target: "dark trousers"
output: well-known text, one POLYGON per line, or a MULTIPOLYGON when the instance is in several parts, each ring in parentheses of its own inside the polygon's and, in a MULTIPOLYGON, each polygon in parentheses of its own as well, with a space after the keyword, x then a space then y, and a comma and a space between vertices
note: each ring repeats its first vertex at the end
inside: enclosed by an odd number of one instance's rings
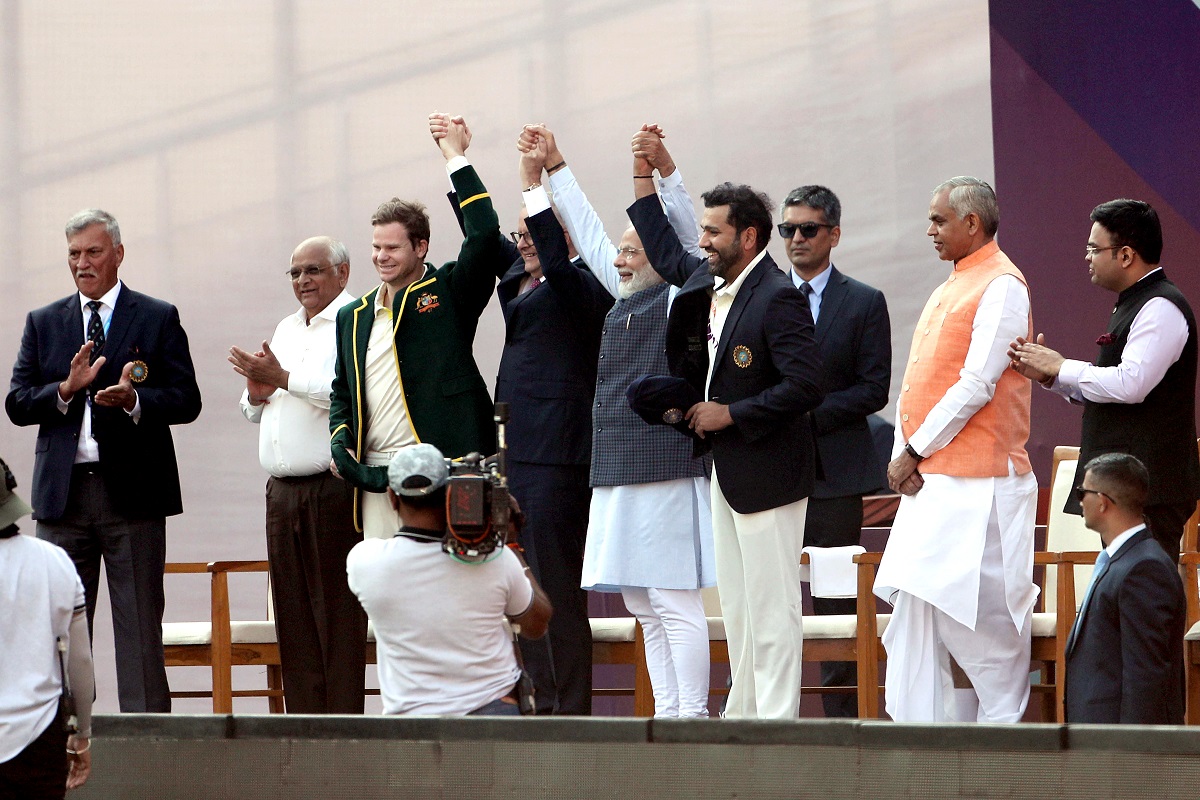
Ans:
POLYGON ((285 702, 288 713, 364 713, 366 614, 347 584, 346 559, 350 549, 363 538, 353 526, 353 487, 328 471, 308 477, 270 478, 266 487, 266 530, 269 567, 282 666, 285 702))
POLYGON ((81 464, 73 469, 66 511, 61 519, 37 521, 36 537, 61 546, 72 557, 85 590, 89 635, 93 629, 101 563, 103 559, 112 609, 119 706, 122 712, 171 712, 171 699, 165 670, 161 627, 164 607, 163 574, 165 559, 165 518, 132 519, 122 515, 111 505, 102 477, 81 464))
MULTIPOLYGON (((859 544, 862 526, 863 504, 861 495, 818 499, 810 496, 805 527, 804 546, 839 547, 859 544)), ((855 662, 822 662, 821 667, 822 686, 851 686, 857 684, 857 670, 855 662)), ((822 694, 825 717, 857 717, 857 699, 854 694, 822 694)), ((814 613, 818 615, 856 614, 856 600, 852 598, 821 598, 813 596, 812 600, 814 613)))
POLYGON ((509 485, 527 518, 519 539, 532 572, 549 597, 554 609, 547 635, 538 641, 521 640, 522 657, 534 683, 538 713, 585 715, 591 713, 592 643, 587 608, 587 594, 580 586, 591 493, 587 466, 557 466, 509 462, 509 485))
POLYGON ((1186 522, 1195 510, 1195 504, 1184 503, 1180 504, 1161 504, 1144 507, 1143 515, 1150 532, 1172 559, 1178 563, 1181 550, 1181 540, 1186 522))
POLYGON ((0 800, 60 800, 65 797, 68 768, 66 749, 67 737, 56 714, 45 730, 21 752, 13 758, 0 764, 0 800))

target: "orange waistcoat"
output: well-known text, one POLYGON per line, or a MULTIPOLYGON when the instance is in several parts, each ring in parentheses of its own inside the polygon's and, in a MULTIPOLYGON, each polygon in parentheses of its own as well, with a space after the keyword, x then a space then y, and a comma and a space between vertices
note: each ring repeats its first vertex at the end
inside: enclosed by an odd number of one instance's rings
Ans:
MULTIPOLYGON (((1012 275, 1028 287, 1023 275, 993 241, 958 262, 946 282, 932 294, 921 315, 913 339, 899 401, 902 428, 906 441, 919 428, 932 408, 958 380, 969 348, 975 314, 986 288, 997 276, 1012 275)), ((1025 445, 1030 431, 1031 382, 1007 368, 997 383, 992 399, 974 414, 949 444, 921 462, 920 472, 965 477, 999 477, 1007 475, 1010 458, 1018 475, 1032 471, 1025 445)), ((1025 338, 1032 338, 1032 315, 1025 338)))

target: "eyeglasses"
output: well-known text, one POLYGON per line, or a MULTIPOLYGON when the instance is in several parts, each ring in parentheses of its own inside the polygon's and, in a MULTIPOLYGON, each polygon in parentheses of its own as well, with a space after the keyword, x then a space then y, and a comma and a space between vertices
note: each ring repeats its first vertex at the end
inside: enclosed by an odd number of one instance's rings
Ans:
POLYGON ((519 245, 522 239, 526 239, 532 246, 533 240, 530 232, 521 232, 513 231, 508 234, 510 238, 514 243, 519 245))
POLYGON ((1112 250, 1120 250, 1125 245, 1117 245, 1106 247, 1095 247, 1090 245, 1086 247, 1087 258, 1094 257, 1097 253, 1112 250))
POLYGON ((619 256, 628 259, 633 257, 638 253, 644 252, 644 248, 640 249, 626 246, 628 247, 624 247, 618 248, 617 252, 619 256))
POLYGON ((797 229, 805 239, 814 238, 822 227, 832 229, 834 225, 812 222, 805 222, 800 224, 784 223, 778 224, 777 228, 779 235, 785 239, 792 239, 797 229))
POLYGON ((1084 487, 1081 485, 1074 488, 1078 502, 1082 502, 1084 498, 1087 494, 1095 494, 1104 498, 1115 505, 1117 505, 1113 499, 1108 495, 1098 490, 1090 489, 1084 487))
POLYGON ((303 276, 315 279, 324 272, 333 268, 329 266, 309 266, 304 268, 294 268, 283 273, 289 277, 292 282, 299 282, 303 276))

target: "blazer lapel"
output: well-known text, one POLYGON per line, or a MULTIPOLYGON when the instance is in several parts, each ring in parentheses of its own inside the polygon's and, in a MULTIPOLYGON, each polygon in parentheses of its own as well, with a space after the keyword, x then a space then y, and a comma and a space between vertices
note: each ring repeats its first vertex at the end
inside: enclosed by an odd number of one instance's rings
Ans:
POLYGON ((818 344, 822 344, 836 317, 840 307, 846 296, 845 277, 831 264, 829 269, 830 275, 821 299, 821 312, 816 325, 815 335, 818 344))
POLYGON ((740 287, 735 297, 723 326, 721 339, 717 344, 713 373, 714 379, 723 362, 724 355, 728 351, 733 332, 736 328, 739 319, 763 274, 760 270, 764 267, 771 269, 776 267, 768 254, 756 265, 740 287))
POLYGON ((61 308, 62 323, 67 334, 68 339, 74 342, 76 351, 86 342, 86 335, 84 331, 82 311, 78 291, 65 299, 61 308))
POLYGON ((127 345, 133 320, 135 319, 138 302, 135 293, 131 291, 127 285, 123 285, 116 302, 105 340, 105 344, 100 353, 106 357, 105 372, 110 368, 115 369, 115 374, 119 376, 125 364, 136 359, 138 355, 129 351, 127 345))
POLYGON ((1090 590, 1087 595, 1087 602, 1085 606, 1081 607, 1071 631, 1067 645, 1067 655, 1072 652, 1080 631, 1085 621, 1089 607, 1094 604, 1102 581, 1114 563, 1128 553, 1130 549, 1149 535, 1148 530, 1144 527, 1131 536, 1105 564, 1094 574, 1090 590))

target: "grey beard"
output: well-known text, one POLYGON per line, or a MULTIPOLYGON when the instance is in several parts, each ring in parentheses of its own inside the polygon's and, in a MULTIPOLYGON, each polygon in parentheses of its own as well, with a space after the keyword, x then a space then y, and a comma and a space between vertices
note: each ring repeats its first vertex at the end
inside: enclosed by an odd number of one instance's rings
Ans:
POLYGON ((650 266, 634 274, 628 282, 618 283, 618 295, 620 299, 627 299, 640 292, 662 283, 663 279, 650 266))

